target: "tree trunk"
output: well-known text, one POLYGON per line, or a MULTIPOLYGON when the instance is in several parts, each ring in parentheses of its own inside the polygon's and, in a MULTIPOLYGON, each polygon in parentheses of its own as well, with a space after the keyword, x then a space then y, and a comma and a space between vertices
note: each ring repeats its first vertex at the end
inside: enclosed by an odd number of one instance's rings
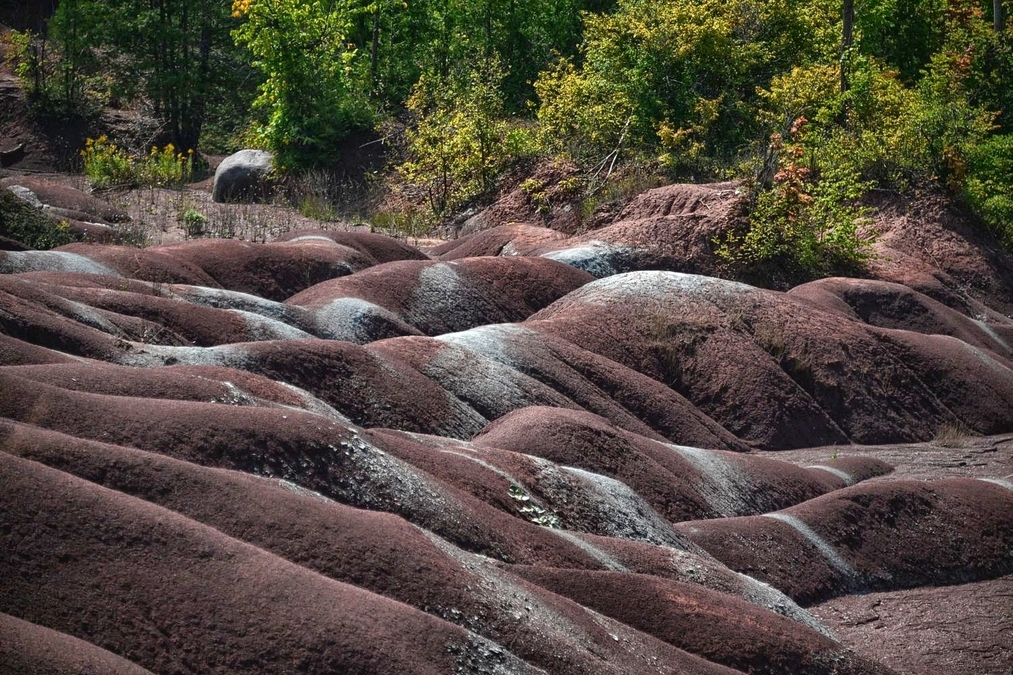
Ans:
POLYGON ((380 0, 376 0, 374 7, 370 61, 371 82, 374 93, 378 90, 379 86, 378 77, 378 56, 380 39, 381 19, 381 5, 380 0))
POLYGON ((852 47, 854 15, 854 0, 843 0, 843 28, 840 69, 841 91, 846 93, 849 88, 846 65, 848 50, 852 47))
POLYGON ((1003 28, 1005 21, 1002 0, 993 0, 993 14, 994 12, 993 23, 995 32, 1000 32, 1003 28))

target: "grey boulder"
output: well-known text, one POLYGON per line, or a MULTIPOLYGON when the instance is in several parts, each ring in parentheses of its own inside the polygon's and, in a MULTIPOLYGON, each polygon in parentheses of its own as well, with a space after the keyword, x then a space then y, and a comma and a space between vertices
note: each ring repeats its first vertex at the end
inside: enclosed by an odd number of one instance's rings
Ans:
POLYGON ((268 197, 271 191, 271 182, 270 177, 273 157, 271 153, 263 150, 244 149, 224 159, 215 171, 212 196, 214 202, 252 202, 262 200, 268 197))

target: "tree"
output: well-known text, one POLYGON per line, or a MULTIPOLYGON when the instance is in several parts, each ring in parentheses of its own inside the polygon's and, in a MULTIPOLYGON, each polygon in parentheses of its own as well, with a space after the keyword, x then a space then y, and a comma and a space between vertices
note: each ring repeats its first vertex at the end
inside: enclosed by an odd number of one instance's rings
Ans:
POLYGON ((369 74, 357 49, 349 45, 348 40, 355 18, 362 15, 363 8, 347 0, 233 0, 233 17, 246 19, 233 33, 236 41, 250 50, 255 65, 266 77, 254 105, 266 113, 266 120, 255 129, 259 140, 275 153, 275 164, 283 169, 302 168, 335 162, 334 147, 353 130, 370 126, 372 115, 367 99, 369 74))
POLYGON ((538 113, 541 135, 551 148, 594 163, 616 148, 621 138, 630 149, 656 147, 660 138, 673 167, 699 176, 696 164, 682 165, 683 158, 697 156, 728 157, 759 136, 754 109, 757 87, 793 65, 834 58, 840 48, 837 20, 840 5, 833 1, 818 1, 802 4, 788 0, 718 0, 654 2, 650 0, 621 0, 615 13, 604 15, 585 15, 585 39, 579 59, 564 59, 541 74, 535 86, 540 102, 538 113))
POLYGON ((422 187, 426 191, 433 214, 439 216, 492 189, 494 180, 515 157, 523 152, 523 136, 504 119, 504 105, 501 84, 503 72, 495 58, 471 72, 449 81, 431 81, 423 75, 407 105, 418 121, 408 133, 410 158, 398 168, 407 180, 422 187))
MULTIPOLYGON (((172 142, 178 149, 191 149, 197 146, 204 120, 207 100, 227 83, 229 73, 211 70, 212 51, 226 42, 229 20, 227 8, 221 3, 186 0, 62 0, 54 21, 54 28, 64 43, 74 47, 68 67, 72 69, 83 52, 104 56, 104 68, 115 76, 117 93, 128 97, 141 96, 148 100, 172 142)), ((73 71, 68 70, 68 82, 72 81, 73 71)))

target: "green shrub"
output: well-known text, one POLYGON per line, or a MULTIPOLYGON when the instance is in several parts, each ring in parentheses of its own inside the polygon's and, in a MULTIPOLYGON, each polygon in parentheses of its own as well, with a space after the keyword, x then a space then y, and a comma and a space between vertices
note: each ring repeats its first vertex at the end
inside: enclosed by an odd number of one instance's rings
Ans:
POLYGON ((193 149, 188 150, 186 154, 177 152, 173 144, 169 143, 164 148, 152 147, 148 155, 137 163, 138 182, 143 186, 166 187, 181 187, 190 182, 193 176, 193 149))
POLYGON ((39 250, 49 249, 71 243, 75 240, 74 236, 66 222, 57 222, 43 214, 37 209, 14 195, 10 190, 0 188, 0 236, 17 241, 31 248, 39 250))
POLYGON ((808 119, 805 137, 800 140, 805 149, 804 161, 815 174, 846 169, 880 186, 903 189, 930 174, 926 139, 919 129, 920 100, 916 92, 904 87, 894 72, 886 71, 876 60, 852 54, 849 59, 849 91, 841 92, 838 65, 817 65, 796 68, 773 78, 768 88, 757 90, 761 101, 758 117, 769 130, 784 133, 783 125, 801 117, 808 119))
POLYGON ((836 54, 838 39, 832 28, 839 8, 825 0, 801 4, 784 0, 710 0, 663 2, 648 0, 619 0, 616 12, 585 16, 583 59, 563 59, 540 75, 534 86, 538 97, 539 137, 548 151, 566 154, 582 165, 593 165, 618 147, 633 154, 650 154, 662 150, 662 163, 676 174, 694 175, 736 154, 757 135, 756 86, 792 64, 804 64, 836 54))
POLYGON ((995 136, 972 148, 969 153, 967 173, 964 186, 964 195, 969 205, 993 230, 1007 246, 1013 248, 1013 134, 995 136))
POLYGON ((186 239, 200 238, 206 235, 209 219, 205 215, 193 208, 189 208, 179 214, 178 218, 186 239))
POLYGON ((393 206, 382 207, 370 217, 370 231, 382 233, 397 238, 420 238, 431 232, 436 225, 437 221, 432 211, 406 202, 393 206))
POLYGON ((868 188, 853 169, 845 165, 834 168, 825 168, 818 179, 814 179, 810 168, 801 164, 807 150, 801 143, 805 118, 801 118, 792 125, 791 142, 786 144, 776 135, 771 142, 780 153, 780 165, 770 189, 760 191, 749 215, 748 226, 744 232, 734 232, 719 243, 715 253, 742 276, 751 280, 761 279, 772 285, 788 285, 834 274, 857 272, 869 257, 872 240, 858 231, 866 221, 867 211, 853 204, 868 188))
POLYGON ((265 77, 253 106, 263 112, 266 121, 254 123, 254 136, 259 144, 274 152, 276 166, 284 171, 333 164, 337 159, 333 148, 352 131, 372 127, 373 117, 367 98, 369 75, 367 65, 345 38, 352 30, 355 17, 347 3, 293 0, 232 0, 232 16, 244 21, 232 34, 236 42, 251 52, 254 64, 265 77))
POLYGON ((409 110, 416 115, 417 123, 407 134, 409 157, 398 169, 405 180, 421 187, 427 194, 432 212, 438 216, 463 205, 480 194, 490 192, 495 180, 511 163, 532 151, 529 133, 523 125, 504 118, 503 113, 504 102, 499 88, 502 72, 494 61, 486 64, 484 70, 468 72, 449 82, 435 77, 421 77, 408 104, 409 110))

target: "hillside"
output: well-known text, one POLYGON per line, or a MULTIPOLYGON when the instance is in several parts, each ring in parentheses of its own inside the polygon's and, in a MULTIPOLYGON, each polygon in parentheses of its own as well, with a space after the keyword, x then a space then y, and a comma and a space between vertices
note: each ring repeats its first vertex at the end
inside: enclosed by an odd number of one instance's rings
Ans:
POLYGON ((932 200, 883 204, 876 223, 882 232, 871 279, 830 278, 779 293, 705 275, 715 264, 707 244, 741 198, 728 186, 670 185, 641 194, 611 225, 573 237, 536 225, 501 224, 425 252, 370 232, 296 229, 266 244, 208 238, 145 248, 76 243, 48 251, 0 252, 0 400, 3 476, 3 662, 72 673, 85 658, 108 669, 166 672, 333 672, 895 672, 1002 673, 1013 653, 1007 616, 1013 571, 1013 342, 1011 260, 951 211, 932 200))

